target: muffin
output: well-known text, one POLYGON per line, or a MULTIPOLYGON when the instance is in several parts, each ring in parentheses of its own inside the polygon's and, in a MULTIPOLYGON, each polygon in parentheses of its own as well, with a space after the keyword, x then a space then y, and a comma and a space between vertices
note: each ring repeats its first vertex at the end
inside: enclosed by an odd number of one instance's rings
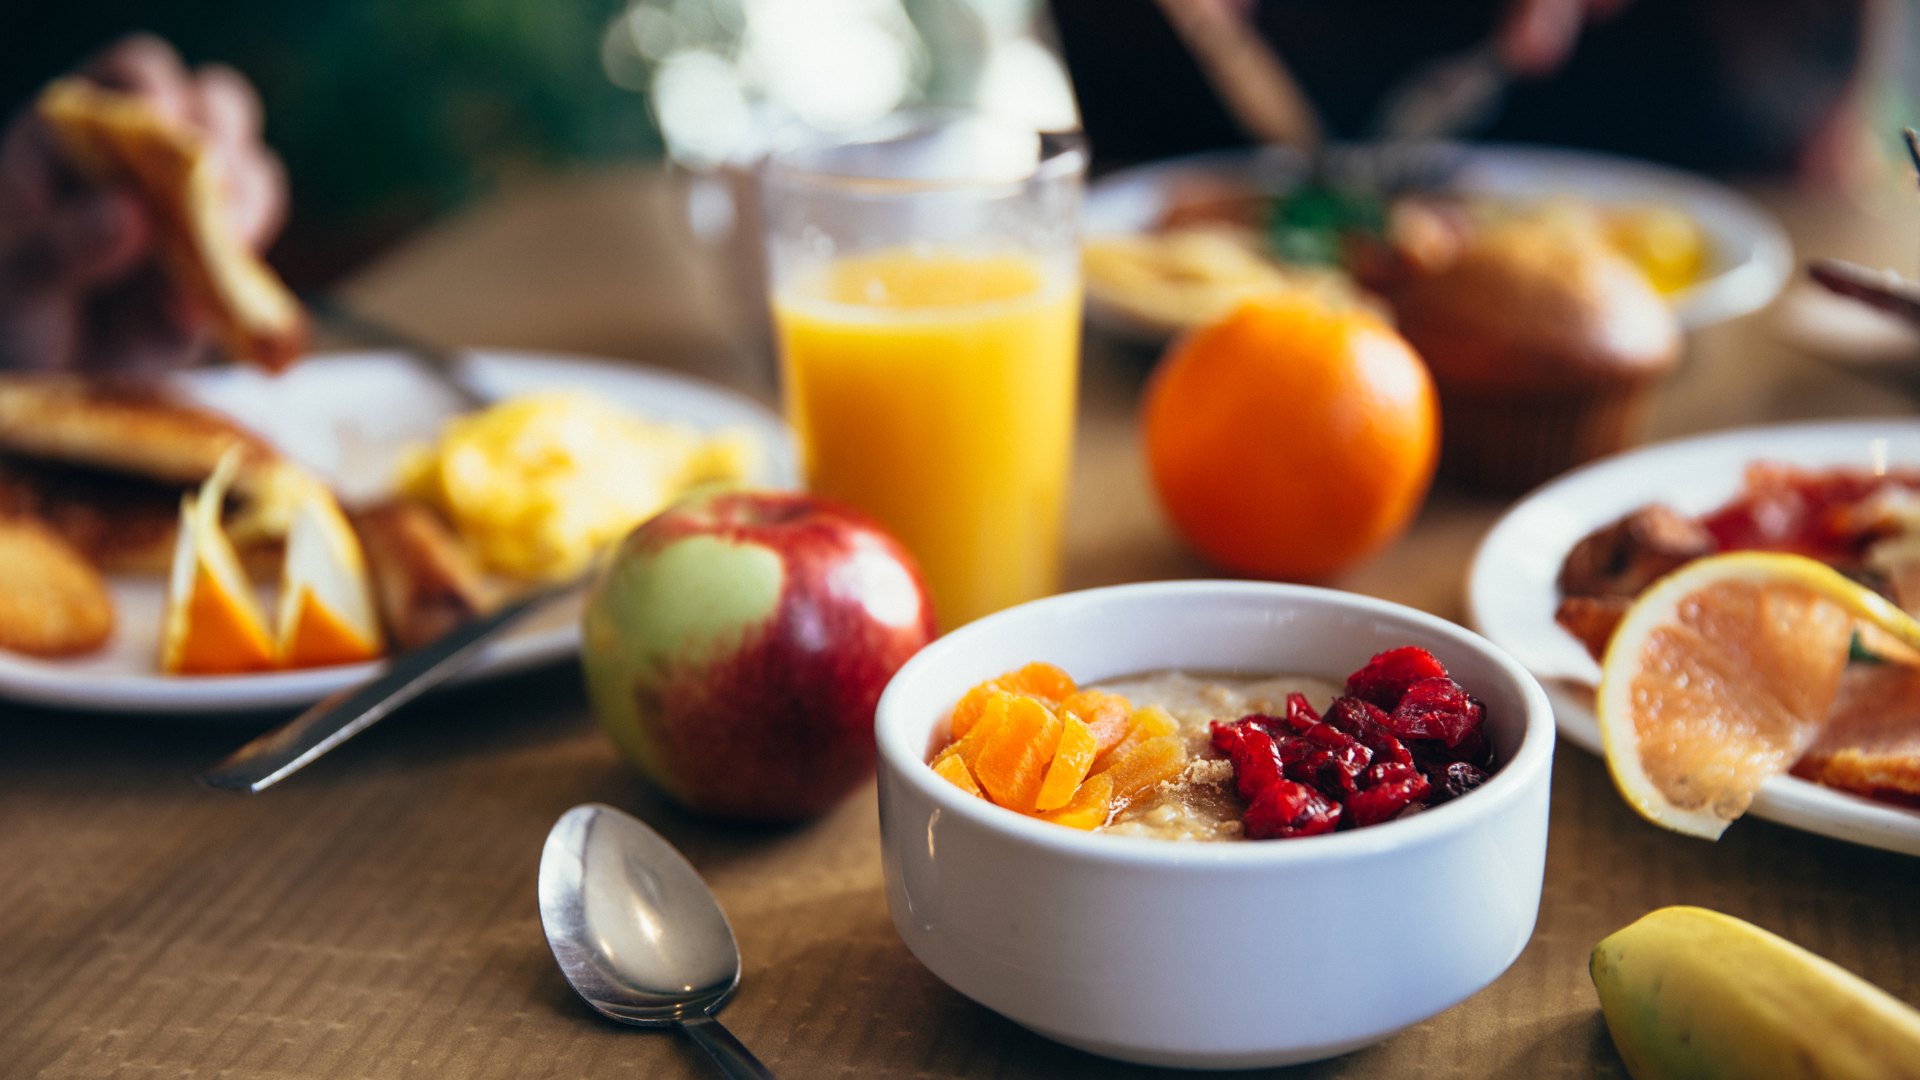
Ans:
POLYGON ((1585 219, 1556 215, 1527 216, 1492 222, 1433 221, 1415 210, 1394 223, 1391 234, 1428 237, 1416 252, 1397 242, 1394 257, 1375 260, 1362 278, 1392 305, 1399 330, 1427 362, 1437 384, 1442 410, 1441 476, 1464 486, 1502 493, 1522 492, 1567 469, 1619 449, 1637 435, 1652 388, 1679 360, 1681 337, 1675 317, 1642 271, 1606 243, 1603 232, 1585 219), (1434 234, 1454 236, 1453 244, 1434 244, 1434 234))

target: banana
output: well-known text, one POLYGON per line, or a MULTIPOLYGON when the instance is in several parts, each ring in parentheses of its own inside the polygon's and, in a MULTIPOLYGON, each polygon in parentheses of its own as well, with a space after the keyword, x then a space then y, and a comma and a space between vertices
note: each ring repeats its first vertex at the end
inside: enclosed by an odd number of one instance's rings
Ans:
POLYGON ((1920 1080, 1920 1012, 1833 963, 1742 920, 1703 908, 1678 906, 1659 909, 1601 941, 1591 953, 1590 971, 1612 1038, 1634 1080, 1742 1080, 1765 1078, 1837 1080, 1920 1080))

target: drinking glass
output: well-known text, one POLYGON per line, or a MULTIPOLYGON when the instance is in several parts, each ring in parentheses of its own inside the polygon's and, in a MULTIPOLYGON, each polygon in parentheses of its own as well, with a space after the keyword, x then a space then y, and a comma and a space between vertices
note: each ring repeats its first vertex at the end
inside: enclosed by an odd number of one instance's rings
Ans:
POLYGON ((770 156, 763 189, 773 313, 786 413, 797 434, 809 487, 869 512, 894 533, 918 559, 945 629, 1056 590, 1075 408, 1081 304, 1077 223, 1087 153, 1079 136, 1040 134, 970 113, 918 112, 893 117, 884 128, 852 137, 814 139, 770 156))

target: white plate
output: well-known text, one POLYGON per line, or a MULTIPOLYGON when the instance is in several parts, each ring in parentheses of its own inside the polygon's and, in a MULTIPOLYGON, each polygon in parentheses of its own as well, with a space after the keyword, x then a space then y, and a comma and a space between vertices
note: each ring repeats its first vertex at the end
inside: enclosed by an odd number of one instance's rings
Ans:
MULTIPOLYGON (((1557 573, 1568 550, 1589 532, 1651 502, 1664 502, 1685 514, 1700 514, 1724 504, 1738 493, 1746 465, 1760 459, 1806 466, 1920 466, 1920 420, 1888 419, 1786 425, 1743 429, 1656 445, 1604 459, 1572 472, 1534 492, 1499 520, 1477 550, 1468 577, 1469 619, 1474 628, 1513 655, 1547 687, 1561 735, 1591 753, 1603 753, 1591 692, 1601 671, 1584 647, 1554 621, 1557 573)), ((1910 854, 1920 854, 1920 812, 1867 799, 1785 775, 1766 780, 1752 805, 1752 815, 1834 838, 1910 854)))
MULTIPOLYGON (((174 377, 186 396, 233 416, 333 484, 349 504, 377 497, 387 488, 400 447, 432 437, 444 419, 460 410, 452 393, 396 353, 346 352, 310 356, 278 378, 240 367, 191 371, 174 377)), ((0 651, 0 697, 73 707, 157 713, 218 713, 304 705, 377 674, 378 663, 239 676, 162 677, 156 669, 164 584, 155 576, 111 579, 116 612, 115 634, 100 652, 69 660, 43 660, 0 651)), ((679 422, 701 431, 739 427, 750 431, 765 451, 754 481, 770 487, 798 487, 797 460, 791 434, 780 419, 758 404, 716 384, 630 363, 528 353, 481 351, 468 356, 469 382, 491 399, 542 388, 580 388, 651 419, 679 422)), ((512 673, 569 656, 578 649, 578 603, 562 601, 534 615, 488 647, 463 679, 512 673)))
MULTIPOLYGON (((1697 175, 1643 161, 1590 152, 1504 144, 1425 144, 1405 147, 1350 147, 1329 151, 1332 166, 1341 171, 1400 176, 1446 175, 1446 190, 1529 200, 1560 194, 1580 195, 1600 202, 1665 204, 1678 208, 1694 220, 1710 239, 1710 262, 1700 280, 1670 298, 1683 329, 1696 329, 1755 310, 1767 304, 1795 271, 1791 245, 1783 229, 1764 209, 1735 191, 1697 175)), ((1208 152, 1113 172, 1091 185, 1083 211, 1083 230, 1089 235, 1123 235, 1150 230, 1168 207, 1169 198, 1183 179, 1217 177, 1271 193, 1287 192, 1305 176, 1304 158, 1285 147, 1208 152)), ((1090 319, 1125 336, 1141 336, 1136 326, 1118 325, 1102 308, 1089 308, 1090 319)))

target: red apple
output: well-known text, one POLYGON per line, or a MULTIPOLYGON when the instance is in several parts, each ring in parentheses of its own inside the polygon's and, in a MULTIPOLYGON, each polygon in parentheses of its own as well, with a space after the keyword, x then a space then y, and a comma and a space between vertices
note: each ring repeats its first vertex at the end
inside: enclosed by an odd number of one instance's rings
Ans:
POLYGON ((796 820, 825 812, 875 772, 874 710, 882 690, 898 668, 935 636, 935 617, 920 573, 906 550, 870 518, 844 505, 796 493, 722 491, 689 497, 641 526, 626 538, 592 588, 583 623, 583 664, 593 710, 604 728, 644 775, 689 809, 758 822, 796 820))

